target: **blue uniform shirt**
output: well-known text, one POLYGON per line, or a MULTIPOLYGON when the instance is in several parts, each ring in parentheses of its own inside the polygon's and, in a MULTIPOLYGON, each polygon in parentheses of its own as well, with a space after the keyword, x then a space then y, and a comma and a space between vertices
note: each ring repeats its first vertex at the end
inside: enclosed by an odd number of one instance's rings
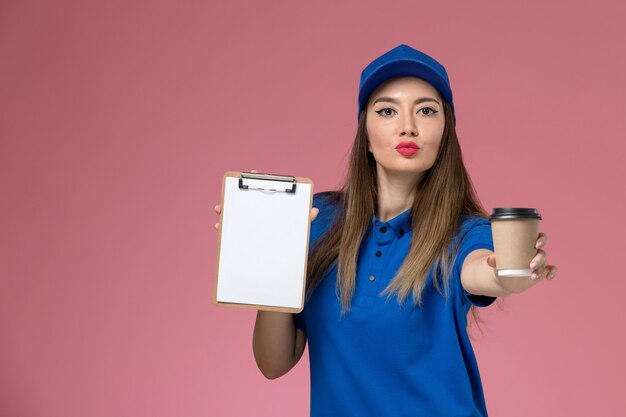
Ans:
MULTIPOLYGON (((424 290, 422 308, 413 307, 413 299, 410 295, 403 306, 399 305, 396 297, 379 296, 400 267, 409 250, 411 238, 410 209, 388 221, 383 223, 374 216, 360 248, 355 289, 350 311, 341 319, 341 305, 336 293, 336 267, 331 270, 317 287, 301 313, 296 315, 296 327, 306 333, 308 339, 311 386, 311 417, 348 416, 406 416, 451 417, 488 416, 477 363, 466 329, 468 312, 471 304, 488 307, 496 298, 469 294, 461 287, 460 272, 464 258, 472 251, 481 248, 493 250, 490 222, 476 217, 464 218, 457 239, 461 239, 461 245, 451 278, 448 300, 433 287, 431 272, 424 290)), ((311 226, 310 246, 332 225, 337 207, 328 196, 316 194, 313 205, 321 210, 311 226)))

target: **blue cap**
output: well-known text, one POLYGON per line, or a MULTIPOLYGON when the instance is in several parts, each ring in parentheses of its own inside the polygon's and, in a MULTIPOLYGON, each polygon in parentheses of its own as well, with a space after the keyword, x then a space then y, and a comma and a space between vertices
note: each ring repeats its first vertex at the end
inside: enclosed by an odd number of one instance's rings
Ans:
POLYGON ((357 117, 357 121, 361 110, 365 107, 370 96, 376 88, 388 79, 404 76, 414 76, 425 80, 437 89, 445 100, 451 105, 454 119, 456 122, 452 94, 447 73, 444 67, 433 58, 405 44, 401 44, 374 60, 362 71, 361 75, 358 98, 359 111, 357 117))

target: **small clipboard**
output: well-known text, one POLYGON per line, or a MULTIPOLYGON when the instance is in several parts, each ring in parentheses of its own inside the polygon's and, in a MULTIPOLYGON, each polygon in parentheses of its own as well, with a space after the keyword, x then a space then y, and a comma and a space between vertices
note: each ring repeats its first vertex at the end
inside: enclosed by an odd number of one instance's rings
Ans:
POLYGON ((224 174, 223 178, 216 267, 215 303, 220 305, 296 313, 303 309, 309 241, 310 220, 313 192, 313 182, 307 178, 282 175, 231 171, 224 174))

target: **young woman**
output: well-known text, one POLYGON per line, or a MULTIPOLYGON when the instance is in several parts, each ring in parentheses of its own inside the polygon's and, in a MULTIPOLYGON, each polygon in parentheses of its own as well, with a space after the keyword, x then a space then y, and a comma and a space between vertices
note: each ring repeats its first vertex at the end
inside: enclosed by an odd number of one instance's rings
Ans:
POLYGON ((308 339, 311 376, 311 416, 487 416, 479 370, 467 332, 467 314, 492 303, 497 297, 522 292, 545 278, 553 279, 557 268, 548 264, 543 247, 548 239, 542 232, 536 242, 537 254, 531 263, 532 277, 503 281, 496 274, 490 223, 475 194, 463 162, 456 134, 452 94, 445 68, 431 57, 402 44, 370 63, 362 72, 359 93, 358 126, 346 182, 340 191, 315 194, 313 206, 305 309, 299 314, 258 311, 253 338, 253 348, 258 367, 270 380, 286 373, 299 361, 308 339))

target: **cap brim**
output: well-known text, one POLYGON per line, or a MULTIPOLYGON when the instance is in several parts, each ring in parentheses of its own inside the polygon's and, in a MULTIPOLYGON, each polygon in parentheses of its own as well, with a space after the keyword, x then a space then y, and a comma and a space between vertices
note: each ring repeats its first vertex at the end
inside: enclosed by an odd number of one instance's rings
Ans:
POLYGON ((358 97, 360 109, 364 109, 370 96, 381 84, 390 79, 405 76, 412 76, 420 78, 426 81, 435 87, 446 101, 452 104, 452 93, 446 81, 440 76, 436 70, 426 64, 410 60, 395 60, 386 63, 369 74, 367 78, 362 84, 358 97))

